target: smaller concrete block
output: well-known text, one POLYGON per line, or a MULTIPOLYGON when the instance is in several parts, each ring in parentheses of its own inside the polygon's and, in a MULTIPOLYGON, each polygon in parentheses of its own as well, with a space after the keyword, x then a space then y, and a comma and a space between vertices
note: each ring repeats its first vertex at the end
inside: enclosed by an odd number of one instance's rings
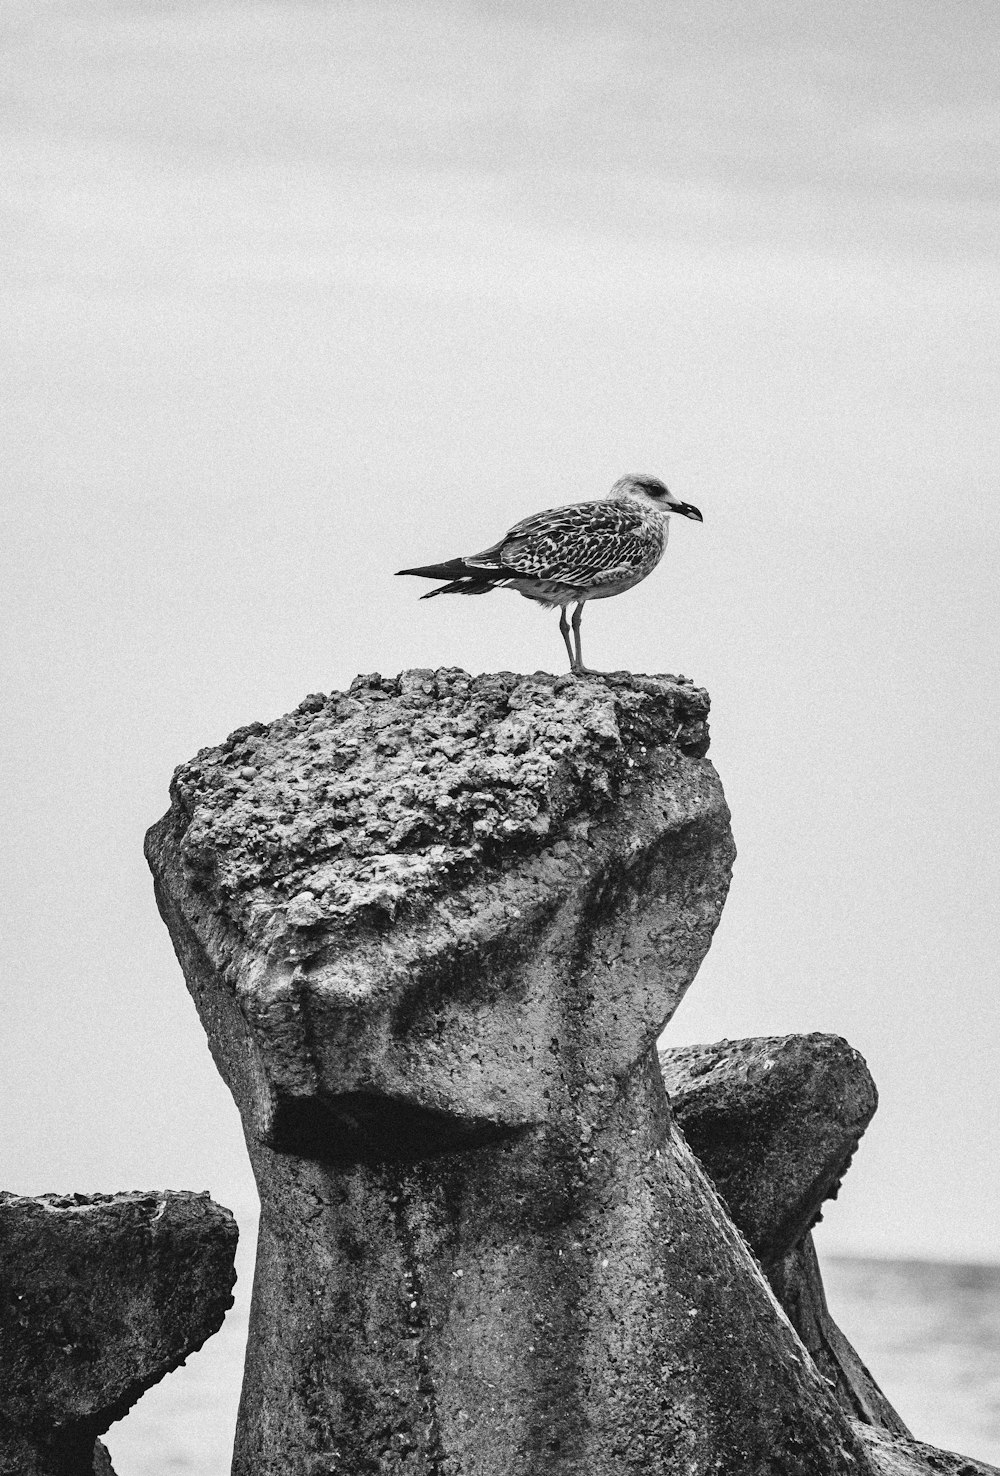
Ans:
POLYGON ((204 1194, 164 1191, 29 1198, 0 1191, 0 1472, 22 1470, 80 1472, 109 1471, 110 1464, 93 1442, 151 1386, 180 1364, 219 1328, 232 1301, 237 1228, 232 1215, 204 1194), (36 1447, 39 1457, 35 1465, 13 1464, 15 1448, 36 1447))
POLYGON ((717 1043, 662 1052, 661 1070, 684 1134, 725 1200, 733 1219, 758 1255, 777 1298, 827 1384, 847 1414, 896 1436, 909 1437, 910 1432, 830 1316, 809 1228, 819 1219, 822 1202, 834 1193, 878 1101, 875 1086, 861 1056, 839 1037, 814 1034, 717 1043))
POLYGON ((765 1266, 785 1256, 818 1220, 823 1200, 834 1197, 857 1143, 875 1112, 878 1100, 875 1085, 861 1055, 838 1036, 817 1034, 765 1037, 667 1049, 660 1054, 661 1068, 674 1113, 694 1153, 706 1168, 735 1222, 765 1266))

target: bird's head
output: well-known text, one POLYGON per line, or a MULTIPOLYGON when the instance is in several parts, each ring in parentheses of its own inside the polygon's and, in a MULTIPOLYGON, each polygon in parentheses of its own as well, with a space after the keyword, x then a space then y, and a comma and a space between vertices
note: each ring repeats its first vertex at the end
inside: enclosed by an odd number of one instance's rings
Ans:
POLYGON ((608 495, 611 499, 626 498, 654 508, 662 514, 676 513, 702 523, 702 515, 698 509, 677 499, 659 479, 648 475, 631 474, 620 478, 614 485, 608 495))

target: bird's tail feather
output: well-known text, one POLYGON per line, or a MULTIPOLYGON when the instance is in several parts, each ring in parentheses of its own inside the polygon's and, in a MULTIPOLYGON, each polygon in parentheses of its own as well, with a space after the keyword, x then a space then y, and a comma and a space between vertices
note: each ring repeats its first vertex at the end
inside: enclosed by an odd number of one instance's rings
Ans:
POLYGON ((495 581, 481 578, 467 577, 452 581, 420 597, 422 599, 428 599, 440 594, 454 593, 466 595, 479 595, 487 593, 496 587, 495 581))
POLYGON ((440 563, 397 571, 402 575, 408 575, 448 581, 441 587, 420 597, 424 599, 447 593, 457 593, 469 595, 477 595, 489 592, 499 580, 507 576, 499 571, 494 573, 466 563, 464 559, 458 558, 440 563))
POLYGON ((478 572, 469 567, 463 558, 456 558, 449 561, 397 571, 397 575, 410 575, 428 578, 451 580, 478 572))

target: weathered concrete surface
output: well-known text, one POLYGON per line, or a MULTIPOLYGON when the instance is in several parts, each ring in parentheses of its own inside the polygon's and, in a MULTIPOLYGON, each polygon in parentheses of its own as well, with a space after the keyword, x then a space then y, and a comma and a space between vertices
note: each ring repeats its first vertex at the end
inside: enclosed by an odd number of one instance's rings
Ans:
POLYGON ((847 1413, 901 1436, 910 1432, 830 1315, 809 1229, 820 1219, 822 1202, 835 1194, 858 1143, 877 1107, 877 1090, 862 1056, 838 1036, 817 1034, 764 1037, 668 1049, 660 1053, 661 1070, 679 1126, 759 1259, 772 1287, 796 1331, 847 1413))
POLYGON ((359 678, 348 693, 307 699, 296 712, 266 727, 255 723, 176 771, 170 811, 146 838, 160 903, 224 1076, 252 1121, 254 1135, 275 1148, 321 1156, 395 1152, 459 1145, 564 1115, 567 1051, 585 1048, 599 1079, 612 1086, 635 1062, 677 1005, 709 944, 728 885, 733 852, 727 809, 707 749, 707 695, 687 683, 651 678, 606 682, 416 670, 394 680, 359 678), (612 979, 613 1005, 595 988, 594 974, 612 979))
POLYGON ((993 1466, 916 1441, 829 1313, 811 1233, 825 1199, 835 1196, 858 1143, 877 1107, 877 1090, 862 1056, 839 1037, 816 1034, 766 1037, 667 1049, 660 1054, 660 1068, 679 1126, 722 1197, 732 1217, 761 1260, 769 1282, 817 1368, 848 1415, 878 1476, 1000 1476, 993 1466))
POLYGON ((814 1476, 868 1470, 854 1434, 793 1335, 693 1157, 672 1127, 652 1051, 621 1094, 592 1126, 581 1118, 561 1133, 542 1128, 472 1151, 340 1170, 283 1155, 254 1154, 266 1198, 234 1472, 454 1473, 458 1476, 619 1476, 623 1473, 814 1476))
POLYGON ((106 1450, 94 1441, 150 1388, 216 1332, 231 1304, 237 1229, 231 1214, 202 1194, 164 1192, 29 1197, 0 1193, 0 1473, 24 1476, 86 1476, 111 1469, 106 1450))
POLYGON ((94 1476, 115 1476, 109 1453, 103 1443, 99 1439, 95 1444, 92 1471, 94 1476))
POLYGON ((9 1429, 0 1422, 0 1476, 65 1476, 111 1476, 116 1476, 109 1454, 102 1441, 64 1442, 54 1447, 34 1440, 9 1429))
POLYGON ((238 1476, 329 1476, 329 1472, 460 1476, 622 1476, 623 1472, 806 1476, 869 1471, 858 1437, 805 1354, 702 1171, 672 1125, 652 1043, 697 971, 723 907, 733 853, 724 797, 706 754, 706 694, 667 677, 561 678, 418 671, 395 680, 359 679, 348 694, 309 698, 291 717, 245 729, 176 772, 170 811, 147 838, 158 899, 218 1063, 240 1106, 263 1205, 250 1341, 234 1464, 238 1476))
POLYGON ((862 1056, 838 1036, 816 1034, 762 1037, 675 1048, 661 1052, 660 1061, 672 1107, 692 1150, 707 1169, 736 1223, 765 1267, 784 1257, 820 1218, 822 1202, 835 1195, 860 1138, 877 1108, 877 1090, 862 1056))
POLYGON ((894 1436, 887 1432, 856 1421, 856 1429, 878 1476, 1000 1476, 1000 1469, 981 1461, 937 1448, 909 1438, 894 1436))
POLYGON ((836 1390, 840 1403, 854 1417, 894 1434, 909 1437, 911 1433, 849 1341, 840 1330, 829 1312, 812 1237, 810 1233, 783 1258, 766 1267, 765 1271, 774 1291, 820 1372, 836 1390))
POLYGON ((862 1056, 838 1036, 811 1034, 749 1039, 667 1049, 660 1054, 660 1067, 679 1126, 724 1200, 733 1219, 760 1258, 770 1284, 816 1366, 861 1436, 870 1461, 881 1476, 999 1476, 994 1467, 916 1441, 829 1312, 810 1230, 819 1218, 823 1200, 835 1196, 860 1138, 877 1108, 877 1091, 862 1056))

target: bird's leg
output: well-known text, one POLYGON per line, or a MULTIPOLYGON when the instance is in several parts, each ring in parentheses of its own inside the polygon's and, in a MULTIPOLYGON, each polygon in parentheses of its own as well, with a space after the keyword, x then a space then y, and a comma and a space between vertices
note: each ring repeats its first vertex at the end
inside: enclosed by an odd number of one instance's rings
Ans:
POLYGON ((589 670, 584 666, 582 658, 581 637, 580 627, 584 605, 584 601, 580 601, 576 606, 572 619, 572 626, 575 649, 575 658, 570 659, 572 670, 578 673, 585 673, 589 670))
POLYGON ((576 662, 573 649, 570 642, 570 627, 566 613, 566 605, 560 607, 560 615, 559 628, 565 644, 570 663, 571 671, 576 670, 576 662))

